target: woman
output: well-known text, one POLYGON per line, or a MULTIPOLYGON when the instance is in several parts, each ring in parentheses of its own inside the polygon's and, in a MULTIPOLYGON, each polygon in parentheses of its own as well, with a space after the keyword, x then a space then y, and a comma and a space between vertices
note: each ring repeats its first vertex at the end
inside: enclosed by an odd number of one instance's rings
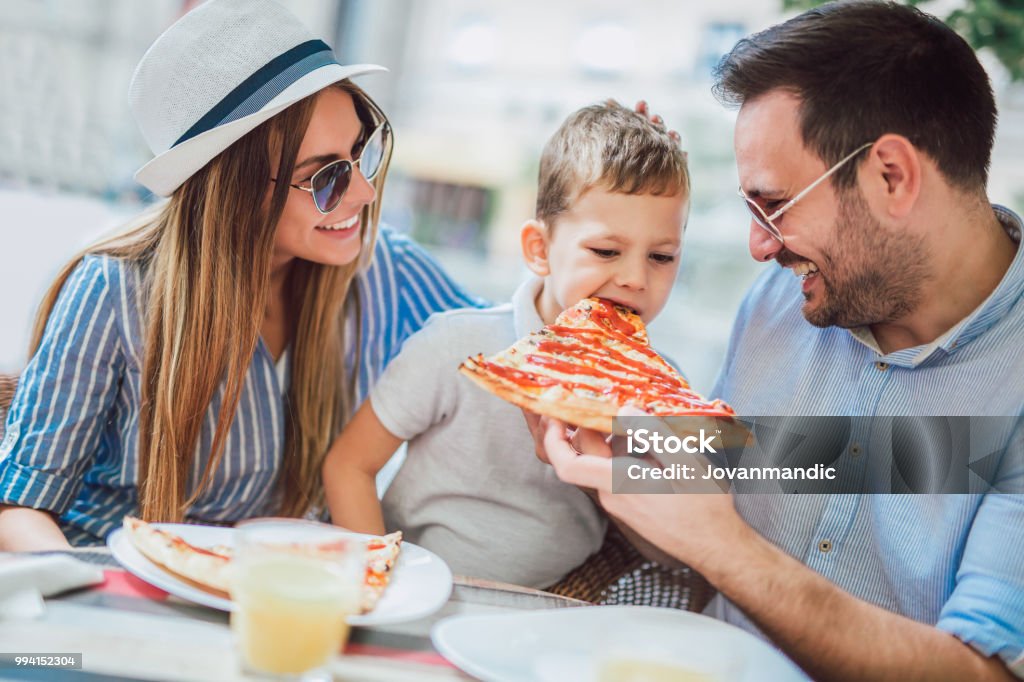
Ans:
POLYGON ((150 520, 230 523, 246 517, 274 514, 303 516, 320 507, 320 462, 331 440, 386 362, 433 311, 474 304, 414 244, 376 226, 391 147, 388 121, 369 97, 348 79, 381 67, 344 66, 287 11, 269 0, 213 0, 188 13, 157 40, 139 63, 130 90, 134 115, 156 157, 135 175, 142 184, 170 199, 139 219, 127 233, 92 247, 68 264, 43 300, 32 342, 33 354, 11 406, 0 454, 0 550, 40 550, 99 543, 131 513, 150 520))

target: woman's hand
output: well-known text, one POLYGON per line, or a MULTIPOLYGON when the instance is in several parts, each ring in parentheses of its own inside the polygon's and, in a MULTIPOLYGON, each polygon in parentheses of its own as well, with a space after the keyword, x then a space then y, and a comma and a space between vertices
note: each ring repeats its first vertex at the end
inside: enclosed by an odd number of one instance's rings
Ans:
POLYGON ((71 549, 70 545, 51 514, 47 512, 23 507, 0 505, 0 551, 20 552, 35 551, 61 551, 71 549))

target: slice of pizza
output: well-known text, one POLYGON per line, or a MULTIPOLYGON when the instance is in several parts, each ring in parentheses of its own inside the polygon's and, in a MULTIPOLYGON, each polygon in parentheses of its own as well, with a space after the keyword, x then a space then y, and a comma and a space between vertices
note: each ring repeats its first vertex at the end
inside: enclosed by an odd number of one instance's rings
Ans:
POLYGON ((709 401, 692 390, 684 378, 650 347, 644 323, 636 314, 624 307, 600 298, 587 298, 561 313, 554 323, 518 341, 507 349, 488 358, 478 355, 463 362, 459 370, 486 390, 522 408, 576 425, 611 433, 613 419, 622 407, 630 404, 655 416, 697 416, 731 418, 734 410, 720 400, 709 401))
POLYGON ((388 586, 391 578, 393 568, 399 555, 402 538, 402 531, 397 531, 379 538, 374 538, 367 543, 367 564, 361 601, 361 613, 368 613, 374 609, 388 586))
MULTIPOLYGON (((126 516, 123 525, 134 546, 145 556, 161 568, 188 584, 219 597, 230 599, 230 578, 229 574, 233 551, 232 547, 222 546, 204 548, 189 543, 176 534, 160 529, 137 518, 126 516)), ((385 536, 371 538, 367 543, 366 567, 360 605, 364 614, 374 609, 387 587, 401 548, 402 533, 398 531, 385 536)))
POLYGON ((202 590, 223 598, 229 598, 229 575, 231 559, 230 549, 225 547, 205 548, 192 545, 179 536, 156 527, 137 518, 126 516, 122 524, 133 545, 145 556, 160 567, 187 583, 202 590))

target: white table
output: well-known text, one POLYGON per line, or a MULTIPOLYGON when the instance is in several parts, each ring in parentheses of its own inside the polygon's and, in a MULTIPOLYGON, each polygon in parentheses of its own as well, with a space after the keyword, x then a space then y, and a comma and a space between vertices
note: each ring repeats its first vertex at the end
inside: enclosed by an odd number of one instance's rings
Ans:
MULTIPOLYGON (((0 665, 0 679, 37 680, 162 679, 227 681, 247 679, 241 672, 225 613, 184 602, 174 597, 157 598, 146 595, 146 586, 111 565, 105 585, 47 599, 45 615, 35 620, 0 620, 0 653, 82 653, 83 670, 31 669, 0 665)), ((577 601, 514 586, 457 578, 451 599, 438 613, 417 621, 395 625, 353 629, 348 653, 338 657, 332 667, 336 679, 390 682, 470 679, 442 659, 430 643, 429 632, 434 623, 447 616, 584 605, 577 601)), ((92 550, 92 560, 102 563, 104 550, 92 550)))

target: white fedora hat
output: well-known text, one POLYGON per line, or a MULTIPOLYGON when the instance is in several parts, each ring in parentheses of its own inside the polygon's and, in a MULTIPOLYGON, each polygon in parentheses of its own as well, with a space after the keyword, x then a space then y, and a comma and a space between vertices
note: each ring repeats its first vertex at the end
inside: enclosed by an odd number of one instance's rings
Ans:
POLYGON ((272 0, 210 0, 179 19, 154 42, 137 66, 128 91, 133 114, 155 158, 136 172, 134 179, 158 195, 167 196, 228 146, 283 109, 335 82, 361 74, 387 70, 371 64, 339 65, 330 47, 316 37, 290 12, 272 0))

